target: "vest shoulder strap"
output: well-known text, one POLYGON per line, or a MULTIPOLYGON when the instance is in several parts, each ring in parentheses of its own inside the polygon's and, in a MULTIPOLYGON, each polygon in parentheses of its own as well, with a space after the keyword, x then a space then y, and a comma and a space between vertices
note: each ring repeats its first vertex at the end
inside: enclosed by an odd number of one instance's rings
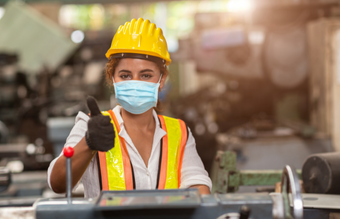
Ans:
POLYGON ((102 186, 102 190, 133 190, 134 186, 132 167, 127 149, 125 144, 125 140, 119 136, 120 128, 118 121, 112 110, 102 112, 102 114, 106 116, 110 116, 112 124, 114 128, 116 136, 115 141, 115 146, 110 150, 106 152, 102 152, 98 151, 99 164, 101 181, 102 186))
POLYGON ((180 187, 181 179, 181 170, 185 146, 187 142, 188 134, 188 130, 186 124, 182 120, 164 116, 158 115, 161 124, 161 128, 168 133, 162 138, 162 153, 161 168, 159 182, 159 189, 172 189, 180 187))

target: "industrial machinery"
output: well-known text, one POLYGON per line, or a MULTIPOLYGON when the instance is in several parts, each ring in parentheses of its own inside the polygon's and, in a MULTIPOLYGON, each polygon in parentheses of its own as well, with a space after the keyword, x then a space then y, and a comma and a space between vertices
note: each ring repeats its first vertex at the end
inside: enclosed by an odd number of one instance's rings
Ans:
POLYGON ((198 190, 192 189, 140 191, 103 191, 97 199, 71 199, 71 169, 70 156, 68 153, 67 158, 67 198, 51 199, 42 199, 37 201, 34 205, 37 219, 50 218, 112 218, 132 218, 136 217, 141 218, 239 218, 259 218, 263 219, 270 218, 288 218, 292 216, 297 219, 303 218, 303 206, 299 183, 295 170, 288 166, 284 167, 282 181, 283 189, 281 194, 276 194, 272 195, 268 194, 231 194, 199 195, 198 190), (289 206, 288 190, 291 190, 292 207, 289 206))
MULTIPOLYGON (((221 194, 233 192, 237 192, 240 186, 273 186, 282 179, 282 170, 237 170, 236 165, 236 153, 231 151, 218 151, 213 164, 211 174, 212 183, 213 183, 212 193, 216 192, 221 194)), ((297 169, 296 173, 298 174, 296 180, 299 181, 299 176, 301 175, 301 171, 297 169)))
MULTIPOLYGON (((67 196, 56 198, 42 198, 37 200, 32 207, 0 208, 0 218, 15 218, 20 215, 28 216, 23 218, 49 219, 54 218, 83 218, 87 219, 96 218, 176 218, 202 218, 224 219, 228 218, 239 219, 251 218, 256 219, 265 219, 269 218, 280 219, 292 218, 299 219, 305 218, 312 219, 322 219, 337 218, 340 214, 339 195, 317 194, 302 193, 298 175, 295 169, 287 165, 281 173, 275 172, 256 171, 251 172, 232 170, 234 162, 232 158, 235 154, 230 152, 226 155, 220 154, 220 162, 227 164, 222 172, 227 173, 219 176, 217 181, 224 190, 219 191, 215 189, 215 193, 211 195, 200 195, 197 189, 161 190, 115 191, 103 191, 97 198, 83 198, 71 197, 71 151, 66 160, 67 172, 67 196), (227 189, 237 190, 237 185, 253 185, 268 182, 272 183, 277 180, 281 181, 281 192, 269 193, 226 193, 227 189), (230 160, 224 160, 228 155, 230 160)), ((306 160, 307 165, 307 176, 320 161, 312 163, 315 157, 322 159, 320 155, 314 155, 306 160)), ((334 163, 327 161, 326 167, 334 163)), ((323 177, 322 172, 316 178, 323 177)), ((324 161, 333 159, 322 158, 324 161)), ((336 171, 332 166, 331 171, 336 171)), ((5 172, 0 176, 6 176, 5 172)), ((318 185, 314 181, 314 187, 318 185)))
MULTIPOLYGON (((259 218, 263 219, 270 218, 293 218, 297 219, 308 218, 328 218, 329 212, 322 216, 318 210, 304 208, 304 201, 309 206, 313 206, 314 202, 323 201, 322 198, 317 198, 306 195, 306 198, 302 195, 298 176, 293 167, 285 166, 283 170, 281 179, 282 189, 282 193, 234 193, 226 194, 202 195, 195 189, 163 190, 117 191, 103 191, 98 198, 93 199, 71 198, 71 179, 70 168, 67 168, 67 198, 41 199, 35 202, 34 207, 35 216, 37 219, 52 218, 133 218, 200 218, 204 219, 209 218, 219 219, 226 218, 250 218, 254 219, 259 218)), ((67 167, 71 167, 70 158, 67 158, 67 167)))
POLYGON ((336 152, 331 153, 326 153, 314 154, 308 157, 304 163, 302 171, 302 178, 304 182, 304 187, 307 192, 311 193, 332 194, 340 194, 340 189, 339 185, 340 177, 340 153, 336 152))

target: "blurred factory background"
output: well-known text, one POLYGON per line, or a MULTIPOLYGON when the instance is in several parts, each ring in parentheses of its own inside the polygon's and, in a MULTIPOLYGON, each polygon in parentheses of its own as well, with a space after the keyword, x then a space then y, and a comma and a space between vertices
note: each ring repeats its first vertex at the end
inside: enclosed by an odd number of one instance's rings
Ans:
MULTIPOLYGON (((336 0, 222 0, 186 1, 102 0, 98 1, 84 0, 70 0, 50 1, 38 0, 14 1, 0 0, 0 166, 26 176, 14 175, 11 180, 18 185, 24 181, 45 179, 44 172, 53 158, 59 154, 72 127, 78 111, 88 112, 85 102, 86 95, 93 95, 103 111, 116 105, 113 89, 106 85, 103 70, 107 60, 104 56, 119 25, 134 18, 149 19, 163 29, 173 61, 169 68, 170 76, 165 88, 160 95, 163 107, 162 114, 183 119, 189 126, 196 140, 197 148, 206 168, 210 173, 217 150, 237 152, 237 169, 281 169, 286 163, 301 169, 304 161, 310 154, 340 150, 340 36, 340 6, 336 0), (40 171, 41 177, 32 177, 37 175, 33 171, 40 171)), ((23 196, 38 197, 47 191, 47 182, 41 183, 32 187, 8 190, 0 196, 23 196)))

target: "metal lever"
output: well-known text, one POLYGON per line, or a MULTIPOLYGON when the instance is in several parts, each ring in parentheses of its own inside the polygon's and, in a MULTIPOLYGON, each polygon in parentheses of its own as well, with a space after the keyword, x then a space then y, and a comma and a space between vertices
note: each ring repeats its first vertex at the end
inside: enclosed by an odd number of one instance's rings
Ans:
POLYGON ((299 180, 299 178, 296 172, 296 170, 288 165, 286 165, 283 170, 281 184, 281 193, 282 193, 285 200, 287 200, 286 205, 287 209, 291 208, 290 207, 288 193, 289 195, 289 188, 291 191, 292 200, 293 212, 293 218, 296 219, 303 219, 303 203, 301 194, 301 190, 299 180))
POLYGON ((72 186, 72 179, 71 162, 71 157, 72 157, 74 153, 74 149, 73 148, 68 146, 63 149, 63 153, 66 158, 66 189, 67 199, 69 204, 72 204, 71 200, 72 186))

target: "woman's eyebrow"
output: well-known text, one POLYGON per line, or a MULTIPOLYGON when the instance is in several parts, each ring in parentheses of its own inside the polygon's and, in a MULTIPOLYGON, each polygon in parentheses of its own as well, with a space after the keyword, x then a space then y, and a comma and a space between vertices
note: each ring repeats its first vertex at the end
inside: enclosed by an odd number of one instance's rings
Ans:
POLYGON ((154 71, 150 69, 144 69, 140 71, 140 73, 149 72, 151 71, 152 72, 154 71))
POLYGON ((131 73, 131 71, 127 70, 123 70, 125 69, 121 70, 117 73, 131 73))

